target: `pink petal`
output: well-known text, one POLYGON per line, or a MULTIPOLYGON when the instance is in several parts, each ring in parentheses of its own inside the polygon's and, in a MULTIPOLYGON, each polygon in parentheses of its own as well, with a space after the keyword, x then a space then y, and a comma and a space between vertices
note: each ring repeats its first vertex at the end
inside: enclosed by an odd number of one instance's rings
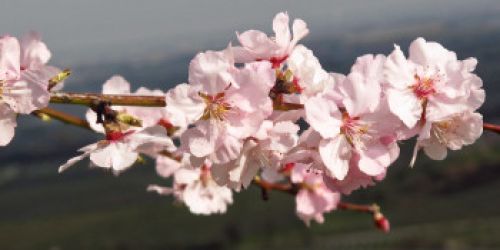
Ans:
POLYGON ((4 104, 0 104, 0 132, 1 130, 0 137, 0 146, 4 146, 10 143, 10 142, 14 136, 15 132, 15 127, 17 126, 16 119, 16 115, 8 106, 4 104))
POLYGON ((457 60, 455 53, 448 50, 444 48, 441 44, 434 42, 428 42, 422 38, 418 38, 412 42, 409 49, 409 59, 414 62, 424 66, 444 65, 446 62, 453 61, 457 60))
POLYGON ((120 172, 128 168, 134 164, 138 157, 138 153, 132 150, 127 144, 119 142, 114 142, 101 149, 95 151, 90 154, 90 159, 95 165, 99 167, 111 169, 117 172, 120 172))
MULTIPOLYGON (((200 90, 204 93, 210 95, 215 95, 224 91, 231 83, 235 84, 229 71, 229 70, 234 68, 234 59, 230 48, 222 51, 209 51, 197 54, 194 59, 190 62, 189 69, 189 83, 195 86, 199 86, 200 90)), ((231 86, 235 88, 239 86, 231 86)))
POLYGON ((103 95, 104 94, 131 94, 131 89, 130 84, 126 79, 119 75, 114 75, 104 83, 102 90, 103 95))
POLYGON ((349 162, 352 154, 350 145, 343 135, 339 135, 331 139, 325 139, 320 142, 319 148, 319 152, 324 163, 327 168, 332 176, 339 180, 343 180, 347 174, 349 170, 349 162))
POLYGON ((21 67, 31 70, 36 70, 40 68, 44 65, 49 61, 51 57, 51 53, 48 49, 45 43, 42 42, 39 34, 35 32, 30 32, 22 38, 20 43, 21 47, 21 67))
POLYGON ((433 143, 426 144, 424 148, 424 151, 428 157, 434 160, 442 160, 446 158, 447 154, 447 149, 446 145, 443 145, 437 142, 433 142, 433 143))
POLYGON ((162 156, 158 156, 157 158, 156 156, 156 171, 158 175, 164 178, 167 178, 173 175, 181 166, 181 164, 176 160, 169 157, 162 156))
POLYGON ((20 74, 20 45, 17 39, 13 37, 5 36, 0 38, 0 80, 15 80, 19 78, 20 74))
POLYGON ((360 170, 365 173, 371 176, 376 176, 380 174, 385 172, 387 167, 391 164, 391 153, 387 147, 381 143, 375 143, 367 146, 366 150, 360 150, 359 153, 360 157, 358 165, 360 170))
POLYGON ((289 26, 289 18, 287 14, 282 12, 276 15, 273 21, 273 31, 275 32, 275 36, 276 42, 280 47, 284 48, 288 48, 291 38, 289 26))
POLYGON ((320 133, 323 138, 332 138, 340 133, 341 119, 341 115, 334 101, 327 99, 322 96, 316 96, 307 100, 304 106, 305 111, 306 115, 306 119, 313 129, 320 133))
POLYGON ((308 30, 307 25, 302 19, 295 19, 292 26, 293 36, 293 38, 290 45, 290 49, 294 47, 298 42, 300 40, 306 36, 309 32, 309 28, 308 30))
POLYGON ((420 102, 416 96, 409 90, 401 91, 393 89, 387 89, 386 93, 389 106, 391 112, 398 116, 401 121, 405 124, 407 128, 411 128, 415 126, 420 119, 423 111, 420 102))
POLYGON ((197 90, 192 87, 191 85, 183 83, 178 85, 174 88, 169 90, 165 98, 167 105, 165 109, 167 114, 166 114, 169 119, 174 125, 182 127, 187 128, 189 124, 193 123, 201 117, 205 108, 205 105, 198 95, 197 90))
POLYGON ((380 83, 369 78, 367 79, 362 75, 356 72, 352 72, 352 73, 348 75, 346 81, 339 85, 339 89, 344 95, 343 103, 346 109, 351 117, 356 117, 366 113, 372 112, 377 109, 380 102, 381 94, 381 88, 380 83))
POLYGON ((273 40, 269 38, 266 34, 260 31, 254 30, 249 30, 237 35, 239 41, 245 50, 246 52, 241 51, 237 46, 235 52, 235 57, 242 59, 248 59, 245 61, 249 61, 248 58, 253 54, 252 60, 259 59, 269 59, 273 52, 279 48, 273 40), (258 58, 263 57, 265 58, 258 58))

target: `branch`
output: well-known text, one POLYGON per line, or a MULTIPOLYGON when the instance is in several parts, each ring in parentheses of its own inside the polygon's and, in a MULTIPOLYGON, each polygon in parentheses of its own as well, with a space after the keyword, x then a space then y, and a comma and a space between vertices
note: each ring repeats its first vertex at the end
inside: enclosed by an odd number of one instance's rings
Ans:
POLYGON ((37 110, 32 113, 33 114, 43 119, 43 116, 47 116, 53 119, 55 119, 63 122, 67 124, 74 125, 85 129, 92 130, 88 122, 87 121, 75 116, 59 111, 49 108, 42 108, 44 109, 37 110))
POLYGON ((106 101, 111 102, 112 105, 123 106, 132 106, 155 107, 165 107, 166 105, 165 96, 150 96, 128 95, 115 95, 105 94, 83 93, 75 93, 55 92, 57 93, 51 93, 50 103, 69 104, 90 106, 96 102, 101 101, 106 101))
POLYGON ((298 186, 294 185, 290 183, 271 183, 264 180, 258 176, 256 176, 253 181, 254 184, 260 187, 264 190, 276 190, 294 195, 297 194, 298 190, 299 190, 298 186))
POLYGON ((484 123, 483 125, 483 129, 486 130, 493 131, 491 132, 499 133, 500 135, 500 125, 493 124, 489 123, 484 123))
MULTIPOLYGON (((337 206, 338 210, 343 210, 359 212, 371 214, 373 217, 374 223, 377 228, 386 233, 390 231, 390 225, 388 219, 380 212, 380 208, 377 204, 367 205, 363 205, 345 202, 340 201, 337 206)), ((268 200, 267 192, 271 190, 275 190, 283 192, 294 195, 299 191, 300 187, 291 183, 271 183, 264 180, 257 175, 254 179, 253 184, 258 186, 261 188, 264 200, 268 200)))

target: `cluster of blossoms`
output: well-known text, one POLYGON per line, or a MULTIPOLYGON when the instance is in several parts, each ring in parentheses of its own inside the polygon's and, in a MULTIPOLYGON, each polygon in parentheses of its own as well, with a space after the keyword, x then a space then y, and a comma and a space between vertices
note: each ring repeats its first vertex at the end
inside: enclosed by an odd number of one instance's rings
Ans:
MULTIPOLYGON (((105 135, 105 139, 80 149, 82 155, 73 158, 59 168, 60 172, 86 157, 96 166, 119 173, 129 168, 143 155, 155 158, 159 176, 172 179, 172 186, 149 185, 148 190, 174 196, 176 200, 187 205, 193 214, 223 213, 233 201, 232 194, 247 188, 255 180, 273 184, 288 183, 295 189, 297 216, 307 224, 311 221, 324 222, 323 214, 337 209, 341 196, 384 179, 388 168, 399 156, 399 141, 417 137, 412 164, 421 148, 431 159, 440 160, 445 158, 448 149, 455 150, 472 143, 482 134, 482 116, 475 111, 484 103, 485 95, 480 78, 473 73, 477 63, 475 59, 458 60, 456 55, 439 44, 419 38, 411 43, 407 58, 397 45, 390 55, 365 55, 358 58, 347 75, 325 71, 312 51, 298 42, 309 33, 306 22, 295 18, 290 31, 288 14, 279 12, 273 20, 274 37, 253 29, 237 34, 238 46, 230 45, 222 51, 208 51, 197 54, 189 64, 189 80, 166 92, 141 88, 132 93, 129 82, 119 76, 112 77, 103 86, 103 94, 164 96, 167 106, 163 108, 114 106, 104 102, 95 103, 86 115, 92 129, 105 135)), ((5 37, 0 40, 0 126, 2 130, 0 141, 4 146, 12 138, 4 135, 5 128, 13 135, 16 113, 27 113, 47 105, 48 100, 47 81, 56 69, 44 66, 51 54, 35 36, 29 36, 20 46, 15 38, 5 37)))

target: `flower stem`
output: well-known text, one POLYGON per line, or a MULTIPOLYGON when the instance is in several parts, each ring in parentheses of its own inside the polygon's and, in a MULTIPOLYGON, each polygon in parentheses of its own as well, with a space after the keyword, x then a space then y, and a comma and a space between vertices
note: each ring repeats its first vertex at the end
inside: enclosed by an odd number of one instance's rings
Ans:
POLYGON ((150 96, 128 95, 114 95, 106 94, 84 93, 75 93, 57 92, 51 94, 50 103, 69 104, 90 106, 95 103, 99 101, 106 101, 111 102, 111 105, 124 106, 132 106, 155 107, 165 107, 166 105, 165 96, 150 96))

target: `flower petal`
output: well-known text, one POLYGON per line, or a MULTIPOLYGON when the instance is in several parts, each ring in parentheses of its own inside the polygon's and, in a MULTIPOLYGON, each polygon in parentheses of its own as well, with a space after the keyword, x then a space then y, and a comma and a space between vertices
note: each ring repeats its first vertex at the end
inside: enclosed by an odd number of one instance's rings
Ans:
POLYGON ((325 139, 320 142, 319 148, 319 152, 324 163, 327 168, 332 176, 339 180, 343 180, 347 174, 349 170, 349 162, 352 154, 351 147, 343 135, 339 135, 331 139, 325 139))

